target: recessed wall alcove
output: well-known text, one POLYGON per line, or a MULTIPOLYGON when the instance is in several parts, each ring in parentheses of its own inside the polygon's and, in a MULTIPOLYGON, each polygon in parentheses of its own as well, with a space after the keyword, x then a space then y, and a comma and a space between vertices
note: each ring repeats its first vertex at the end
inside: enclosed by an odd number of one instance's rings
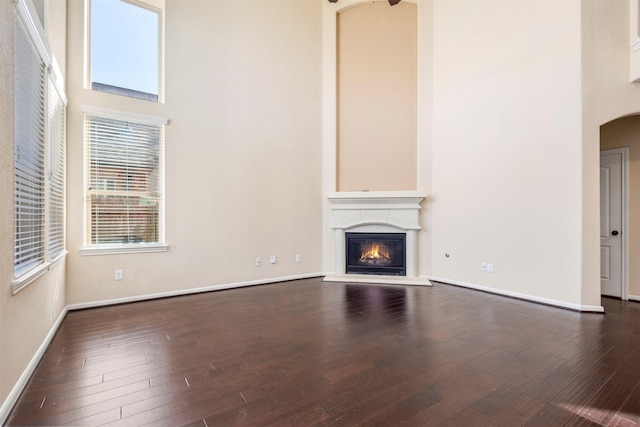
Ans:
POLYGON ((422 41, 429 45, 429 33, 418 34, 418 23, 421 17, 418 2, 405 0, 391 7, 389 3, 357 0, 341 0, 336 3, 323 2, 323 168, 325 203, 324 262, 327 281, 373 282, 429 285, 424 267, 421 275, 420 259, 428 259, 427 253, 419 254, 428 246, 421 205, 426 198, 430 168, 428 131, 421 140, 421 129, 426 129, 431 114, 427 106, 418 104, 419 92, 429 86, 428 57, 418 58, 418 45, 422 41), (357 274, 350 270, 347 274, 345 238, 348 233, 394 233, 406 236, 406 268, 398 274, 357 274))
POLYGON ((337 71, 337 191, 407 191, 416 190, 417 182, 416 145, 417 129, 417 5, 404 0, 392 7, 386 1, 361 3, 338 12, 336 17, 337 71))

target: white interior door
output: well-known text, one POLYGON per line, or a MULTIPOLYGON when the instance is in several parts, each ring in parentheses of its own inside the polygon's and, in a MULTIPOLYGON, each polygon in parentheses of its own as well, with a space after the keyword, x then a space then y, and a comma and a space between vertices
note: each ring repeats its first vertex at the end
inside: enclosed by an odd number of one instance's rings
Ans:
POLYGON ((622 287, 623 283, 622 265, 623 243, 622 233, 626 230, 622 230, 623 220, 623 153, 616 151, 602 151, 600 159, 600 214, 601 222, 600 226, 601 242, 601 293, 608 296, 623 297, 622 287))

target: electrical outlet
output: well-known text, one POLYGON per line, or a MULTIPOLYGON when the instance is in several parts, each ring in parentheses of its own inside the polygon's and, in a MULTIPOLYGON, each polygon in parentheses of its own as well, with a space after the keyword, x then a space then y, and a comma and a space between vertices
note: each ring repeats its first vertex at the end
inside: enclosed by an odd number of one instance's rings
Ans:
POLYGON ((487 271, 487 263, 484 263, 484 261, 481 265, 482 272, 483 271, 487 271))
POLYGON ((301 255, 296 255, 295 257, 295 261, 296 263, 300 263, 301 261, 301 255))
POLYGON ((493 273, 494 271, 494 267, 492 263, 488 263, 487 266, 487 270, 489 273, 493 273))
POLYGON ((274 255, 270 256, 270 262, 271 264, 275 264, 276 262, 276 257, 277 256, 274 255))
POLYGON ((255 263, 256 267, 260 267, 261 265, 261 258, 257 257, 255 263))
POLYGON ((123 270, 119 269, 114 271, 116 272, 115 273, 114 277, 116 281, 124 280, 123 279, 123 270))

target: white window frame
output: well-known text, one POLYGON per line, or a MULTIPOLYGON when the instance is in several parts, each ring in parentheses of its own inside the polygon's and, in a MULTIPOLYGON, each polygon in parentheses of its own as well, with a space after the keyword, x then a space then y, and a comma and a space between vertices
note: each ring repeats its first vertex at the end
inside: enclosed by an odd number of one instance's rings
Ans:
MULTIPOLYGON (((154 12, 158 14, 158 68, 157 73, 158 83, 158 94, 157 101, 151 101, 147 100, 147 102, 158 103, 164 103, 164 25, 165 21, 164 16, 164 0, 148 0, 144 1, 128 0, 120 0, 135 6, 154 12)), ((92 0, 85 0, 85 24, 86 32, 85 37, 86 41, 85 46, 84 77, 84 85, 85 89, 92 90, 91 49, 91 36, 92 32, 91 25, 91 4, 92 0)), ((105 94, 114 95, 114 93, 105 91, 97 91, 105 94)), ((144 98, 132 97, 130 98, 144 100, 144 98)), ((128 96, 120 94, 119 96, 128 96)))
POLYGON ((632 51, 640 51, 640 0, 630 0, 630 39, 631 47, 632 51))
MULTIPOLYGON (((85 245, 80 251, 81 255, 89 256, 97 255, 125 254, 159 252, 166 252, 169 247, 165 242, 164 231, 165 227, 164 208, 166 202, 164 187, 164 138, 159 142, 161 179, 159 185, 161 197, 158 214, 158 242, 148 243, 127 243, 105 244, 91 245, 91 229, 90 210, 87 202, 90 183, 89 169, 88 165, 90 161, 87 148, 91 142, 87 140, 85 129, 84 138, 85 153, 84 157, 85 167, 84 186, 85 190, 84 223, 85 234, 84 239, 85 245)), ((82 111, 86 117, 87 115, 165 127, 168 123, 168 119, 160 117, 145 115, 90 106, 83 106, 82 111)))
POLYGON ((48 96, 49 149, 47 154, 46 177, 48 195, 47 226, 47 255, 55 262, 59 261, 62 255, 67 254, 66 245, 66 110, 67 100, 63 87, 62 74, 54 57, 52 61, 52 72, 49 79, 50 92, 56 92, 58 105, 54 105, 53 96, 48 96), (57 212, 54 205, 58 205, 61 218, 61 224, 55 224, 56 220, 55 216, 57 212), (60 126, 60 134, 55 134, 56 125, 53 121, 58 121, 57 125, 60 126), (56 116, 54 112, 59 112, 61 116, 56 116))
MULTIPOLYGON (((51 53, 43 28, 33 4, 30 0, 14 0, 16 17, 15 25, 23 25, 44 66, 44 103, 42 107, 44 126, 44 137, 42 143, 44 147, 44 157, 42 174, 44 185, 43 198, 44 210, 43 215, 42 248, 43 255, 42 262, 16 274, 16 261, 14 253, 14 276, 12 282, 12 294, 15 294, 44 274, 65 259, 67 252, 66 248, 65 229, 62 230, 62 249, 52 257, 49 249, 50 235, 50 223, 49 210, 52 197, 49 175, 52 166, 50 156, 52 144, 61 144, 62 155, 64 156, 65 142, 65 118, 67 101, 64 90, 62 75, 54 57, 51 53), (52 90, 57 91, 58 101, 62 103, 62 124, 61 129, 62 135, 56 135, 51 130, 50 106, 53 101, 51 95, 52 90)), ((18 237, 16 228, 17 224, 14 218, 14 239, 18 237)), ((64 201, 65 184, 63 178, 62 185, 63 205, 64 201)), ((65 165, 63 161, 62 168, 63 177, 65 165)), ((14 191, 16 191, 16 186, 14 182, 14 191)))

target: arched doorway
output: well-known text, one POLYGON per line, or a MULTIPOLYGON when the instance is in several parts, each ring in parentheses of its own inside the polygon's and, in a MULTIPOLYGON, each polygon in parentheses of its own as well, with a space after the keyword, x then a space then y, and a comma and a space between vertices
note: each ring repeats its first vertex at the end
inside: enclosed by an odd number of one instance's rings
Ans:
POLYGON ((640 189, 637 184, 640 180, 640 113, 619 118, 600 126, 601 172, 601 288, 602 294, 611 296, 640 301, 640 189), (618 172, 621 176, 619 184, 615 176, 618 172), (614 194, 620 192, 620 199, 614 194), (617 161, 621 165, 618 171, 617 161), (619 218, 617 209, 621 209, 619 218))

